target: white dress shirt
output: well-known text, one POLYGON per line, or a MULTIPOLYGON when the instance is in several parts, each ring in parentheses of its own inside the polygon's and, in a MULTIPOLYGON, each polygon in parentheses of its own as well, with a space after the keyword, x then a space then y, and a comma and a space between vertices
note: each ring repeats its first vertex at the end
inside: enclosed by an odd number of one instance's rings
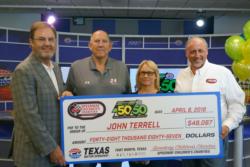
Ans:
POLYGON ((210 63, 211 62, 206 61, 203 67, 197 70, 195 76, 189 67, 182 70, 177 77, 176 81, 176 85, 175 92, 210 92, 219 91, 221 95, 222 125, 226 125, 230 131, 238 126, 242 119, 246 111, 246 108, 244 104, 245 94, 238 84, 230 70, 222 66, 210 63))
POLYGON ((53 70, 54 66, 51 62, 50 65, 51 66, 48 66, 44 64, 42 64, 46 70, 48 74, 50 77, 51 81, 52 81, 55 88, 58 94, 59 94, 59 90, 57 80, 55 74, 53 70))

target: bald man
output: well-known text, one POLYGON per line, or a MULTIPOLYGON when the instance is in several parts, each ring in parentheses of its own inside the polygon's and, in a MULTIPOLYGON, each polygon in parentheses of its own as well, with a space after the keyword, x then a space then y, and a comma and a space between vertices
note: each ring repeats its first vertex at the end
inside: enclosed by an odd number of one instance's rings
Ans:
MULTIPOLYGON (((92 34, 89 44, 89 48, 92 53, 90 57, 75 61, 72 65, 70 70, 66 85, 67 85, 67 90, 73 92, 74 95, 97 95, 120 94, 126 94, 131 93, 130 79, 129 78, 128 70, 125 64, 122 62, 109 57, 109 54, 112 48, 112 43, 108 35, 105 31, 99 30, 92 34)), ((102 167, 120 167, 122 163, 102 163, 102 167)))
POLYGON ((187 41, 186 46, 185 53, 187 58, 189 62, 189 66, 180 72, 176 80, 176 85, 175 92, 210 92, 219 91, 221 96, 221 111, 222 125, 221 138, 223 139, 224 149, 224 158, 216 159, 207 159, 185 160, 183 162, 183 167, 224 167, 226 164, 226 160, 228 152, 227 145, 228 145, 227 138, 230 131, 237 127, 242 120, 243 116, 246 111, 244 104, 245 94, 236 81, 231 71, 226 68, 222 66, 210 63, 207 59, 208 55, 208 47, 207 43, 204 38, 196 37, 192 37, 187 41))

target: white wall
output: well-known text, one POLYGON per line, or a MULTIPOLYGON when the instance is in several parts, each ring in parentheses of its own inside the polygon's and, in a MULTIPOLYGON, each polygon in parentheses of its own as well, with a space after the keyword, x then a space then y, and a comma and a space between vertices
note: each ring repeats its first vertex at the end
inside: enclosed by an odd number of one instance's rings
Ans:
MULTIPOLYGON (((238 33, 242 33, 242 28, 245 22, 249 20, 250 20, 250 16, 241 17, 239 16, 232 16, 228 17, 224 16, 225 17, 215 17, 214 20, 214 33, 217 34, 238 33)), ((0 14, 0 26, 5 27, 17 28, 22 29, 26 29, 28 30, 33 22, 41 19, 41 18, 40 14, 34 13, 28 13, 26 14, 0 14)), ((116 25, 117 31, 116 29, 117 34, 137 34, 138 31, 137 20, 131 19, 116 19, 116 25)), ((179 35, 183 34, 183 21, 179 20, 162 20, 161 29, 162 27, 162 35, 179 35)), ((91 33, 92 31, 92 23, 93 19, 89 18, 85 18, 85 24, 83 25, 73 25, 71 21, 71 31, 73 32, 86 33, 91 33)))
POLYGON ((87 19, 83 20, 85 21, 84 24, 85 25, 73 25, 72 20, 71 21, 70 30, 71 32, 84 33, 92 33, 92 19, 85 18, 87 19))
POLYGON ((245 23, 249 20, 250 20, 250 16, 241 17, 239 16, 232 16, 228 17, 224 16, 225 17, 215 17, 214 20, 214 34, 219 34, 236 33, 242 33, 243 31, 242 29, 245 23))
MULTIPOLYGON (((222 17, 215 17, 214 20, 214 34, 219 34, 238 33, 242 33, 242 28, 245 23, 249 20, 250 20, 250 16, 244 16, 246 17, 238 16, 232 16, 228 17, 224 16, 222 17)), ((162 19, 161 28, 161 34, 164 35, 182 35, 184 30, 183 24, 183 20, 172 20, 162 19)), ((116 33, 119 34, 137 34, 138 32, 137 20, 133 19, 116 19, 116 33)), ((85 25, 81 26, 77 26, 71 25, 71 31, 73 32, 86 33, 91 33, 92 31, 92 21, 94 20, 89 18, 85 20, 85 25)))
POLYGON ((116 19, 116 34, 130 34, 137 35, 138 33, 138 27, 137 20, 133 19, 116 19))
MULTIPOLYGON (((138 33, 138 24, 137 19, 115 19, 116 21, 115 26, 116 24, 116 34, 126 34, 137 35, 138 33)), ((161 32, 162 35, 179 35, 183 34, 183 21, 177 20, 173 20, 161 19, 161 32)), ((92 31, 92 24, 94 19, 87 18, 86 20, 85 18, 85 24, 83 25, 73 25, 71 22, 71 30, 72 32, 83 33, 91 33, 92 31)), ((156 19, 159 20, 160 20, 160 19, 156 19)))
POLYGON ((41 15, 39 14, 29 13, 31 14, 26 13, 28 14, 0 14, 0 26, 4 27, 8 27, 21 29, 25 29, 29 30, 31 25, 34 21, 41 20, 41 15))
MULTIPOLYGON (((137 25, 137 21, 133 19, 115 19, 116 21, 116 34, 137 34, 138 32, 137 25)), ((73 25, 72 21, 71 20, 70 30, 71 32, 84 33, 92 33, 92 29, 93 21, 94 20, 96 19, 86 18, 85 21, 84 25, 73 25)), ((99 18, 98 20, 100 20, 99 18)), ((109 18, 108 20, 110 20, 109 18)))
POLYGON ((184 29, 183 25, 183 21, 179 20, 162 20, 161 29, 161 33, 165 35, 179 35, 183 34, 184 29))

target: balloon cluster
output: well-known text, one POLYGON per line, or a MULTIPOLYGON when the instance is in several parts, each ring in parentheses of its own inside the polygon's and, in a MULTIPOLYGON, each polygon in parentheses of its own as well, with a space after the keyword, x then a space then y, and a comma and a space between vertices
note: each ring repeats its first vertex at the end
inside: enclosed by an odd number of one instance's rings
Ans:
POLYGON ((250 19, 243 27, 243 31, 244 39, 242 36, 236 35, 231 36, 226 40, 225 47, 226 54, 233 60, 232 67, 232 69, 235 75, 241 80, 243 80, 250 79, 250 19))

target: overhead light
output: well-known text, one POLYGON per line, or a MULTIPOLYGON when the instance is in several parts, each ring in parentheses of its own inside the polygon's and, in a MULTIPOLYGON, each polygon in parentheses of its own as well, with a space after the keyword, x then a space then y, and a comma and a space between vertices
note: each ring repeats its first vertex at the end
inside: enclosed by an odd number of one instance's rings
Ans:
POLYGON ((42 13, 41 17, 42 21, 44 21, 51 25, 54 25, 55 21, 56 23, 57 18, 55 12, 53 11, 49 8, 50 9, 48 9, 42 13))
POLYGON ((204 27, 205 23, 205 19, 201 17, 199 17, 196 21, 196 26, 200 28, 204 27))
POLYGON ((56 18, 55 15, 51 14, 47 16, 47 20, 46 20, 48 24, 52 25, 56 22, 56 18))
POLYGON ((206 19, 205 18, 206 12, 204 10, 200 9, 195 13, 198 15, 198 16, 195 21, 196 26, 199 28, 203 28, 204 27, 206 23, 206 19))

